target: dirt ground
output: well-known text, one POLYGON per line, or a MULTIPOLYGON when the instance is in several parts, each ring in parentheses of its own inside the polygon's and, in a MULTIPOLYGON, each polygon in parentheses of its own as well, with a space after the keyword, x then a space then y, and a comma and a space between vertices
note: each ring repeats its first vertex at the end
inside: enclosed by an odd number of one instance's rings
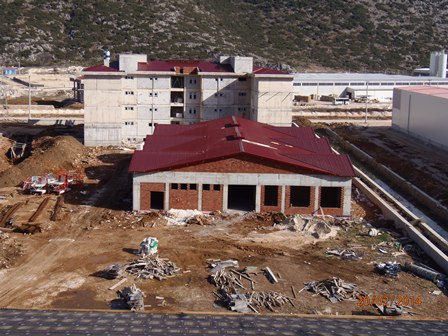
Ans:
POLYGON ((377 309, 371 306, 358 306, 358 301, 349 301, 333 304, 325 298, 306 291, 299 292, 305 282, 336 277, 354 283, 372 295, 401 295, 411 297, 421 296, 421 304, 413 306, 414 318, 445 318, 448 312, 448 301, 445 294, 435 295, 430 293, 438 289, 434 283, 403 272, 396 278, 388 278, 375 272, 374 261, 421 261, 431 264, 428 260, 398 252, 392 245, 400 235, 391 228, 390 224, 381 219, 379 211, 361 197, 353 204, 353 217, 364 224, 331 227, 335 235, 319 240, 307 232, 294 231, 274 224, 272 216, 250 214, 223 215, 217 212, 208 225, 169 225, 163 215, 131 213, 131 179, 127 172, 131 152, 112 148, 88 148, 74 146, 75 139, 66 140, 72 146, 38 147, 46 138, 33 135, 37 150, 27 159, 34 165, 47 165, 46 153, 55 150, 50 156, 76 158, 76 167, 84 170, 86 178, 84 187, 65 193, 63 204, 55 220, 50 220, 58 196, 36 196, 21 194, 16 187, 3 188, 0 194, 2 213, 18 202, 23 203, 14 214, 15 225, 19 227, 28 223, 30 218, 45 197, 51 198, 36 222, 42 231, 34 234, 25 234, 17 232, 4 232, 0 238, 0 251, 12 251, 0 255, 6 262, 0 264, 0 307, 27 308, 114 309, 119 306, 116 291, 107 289, 119 280, 107 280, 97 276, 97 272, 112 264, 123 264, 136 258, 133 253, 145 237, 151 236, 159 238, 159 256, 173 261, 182 270, 179 275, 165 280, 136 280, 128 275, 126 283, 118 288, 135 283, 145 294, 146 310, 152 312, 184 312, 188 311, 227 312, 213 294, 216 289, 208 280, 209 272, 207 259, 237 259, 241 268, 255 265, 259 271, 256 277, 256 291, 276 291, 292 297, 291 285, 298 294, 294 306, 286 305, 278 309, 279 313, 315 313, 347 315, 357 314, 378 315, 377 309), (327 255, 327 248, 350 248, 362 255, 362 259, 353 261, 327 255), (261 270, 268 265, 281 280, 271 285, 261 270), (368 235, 368 225, 383 228, 383 235, 374 238, 368 235), (162 306, 155 296, 164 296, 166 304, 162 306), (39 160, 31 161, 34 155, 40 155, 39 160), (381 253, 377 248, 381 246, 387 253, 381 253))
POLYGON ((419 141, 409 137, 388 127, 373 127, 351 126, 346 125, 342 126, 335 126, 333 129, 349 141, 365 151, 379 162, 390 168, 395 172, 421 189, 443 204, 444 206, 448 207, 448 153, 430 146, 423 144, 419 141))

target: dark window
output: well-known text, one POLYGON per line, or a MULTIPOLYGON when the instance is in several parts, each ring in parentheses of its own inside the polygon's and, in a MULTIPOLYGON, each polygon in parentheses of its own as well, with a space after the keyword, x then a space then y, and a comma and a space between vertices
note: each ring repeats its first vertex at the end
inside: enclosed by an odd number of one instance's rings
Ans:
POLYGON ((197 190, 197 185, 195 184, 190 184, 189 186, 190 190, 197 190))
POLYGON ((240 77, 239 76, 238 81, 245 81, 248 79, 245 77, 240 77))
POLYGON ((209 191, 210 189, 210 184, 203 184, 203 190, 209 191))
POLYGON ((267 206, 278 206, 278 186, 265 186, 264 193, 264 205, 267 206))
POLYGON ((218 184, 214 184, 213 189, 215 191, 220 191, 221 187, 222 186, 218 184))
POLYGON ((179 189, 179 185, 176 183, 172 183, 171 185, 171 189, 175 190, 179 189))
POLYGON ((310 194, 311 188, 306 186, 291 186, 290 189, 290 203, 292 207, 306 207, 310 206, 310 194))
POLYGON ((181 184, 180 187, 181 190, 187 190, 187 184, 181 184))
POLYGON ((321 187, 320 192, 321 190, 320 201, 320 206, 323 208, 340 208, 341 206, 341 188, 339 187, 321 187))

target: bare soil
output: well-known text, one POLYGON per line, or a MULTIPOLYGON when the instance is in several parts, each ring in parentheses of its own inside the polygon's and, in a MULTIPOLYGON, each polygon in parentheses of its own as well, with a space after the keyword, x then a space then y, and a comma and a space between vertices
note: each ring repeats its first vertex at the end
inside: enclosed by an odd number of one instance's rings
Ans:
MULTIPOLYGON (((206 259, 237 259, 241 267, 257 265, 259 272, 256 276, 256 291, 276 291, 292 297, 291 286, 298 292, 307 281, 324 279, 335 276, 356 284, 373 295, 390 295, 421 296, 422 304, 413 306, 416 318, 445 318, 448 311, 448 301, 445 294, 437 296, 429 293, 438 288, 433 283, 404 272, 397 279, 387 278, 375 272, 373 262, 395 260, 402 262, 420 259, 404 254, 392 255, 396 233, 391 230, 390 224, 382 220, 378 209, 368 202, 360 200, 353 202, 353 217, 379 227, 383 227, 388 232, 378 237, 367 236, 367 224, 348 227, 334 227, 335 236, 324 239, 318 239, 308 234, 274 226, 274 216, 262 214, 230 215, 217 213, 206 225, 168 225, 163 215, 155 213, 141 214, 131 212, 131 181, 127 171, 130 153, 112 148, 98 148, 88 149, 67 138, 53 138, 58 146, 41 146, 48 140, 42 139, 29 159, 37 171, 46 171, 64 162, 70 162, 75 166, 84 170, 87 177, 85 187, 68 192, 56 222, 50 220, 57 196, 51 196, 51 201, 39 217, 38 223, 43 231, 32 235, 9 231, 7 244, 0 236, 0 248, 11 254, 0 254, 0 259, 9 261, 0 266, 0 307, 25 308, 114 309, 120 307, 116 291, 107 289, 119 280, 106 280, 97 276, 97 272, 112 264, 122 264, 137 257, 132 253, 146 236, 159 238, 159 255, 176 263, 183 271, 177 276, 164 280, 136 280, 131 277, 120 287, 134 283, 144 291, 148 312, 184 312, 188 311, 227 312, 212 293, 217 289, 208 282, 209 272, 206 259), (327 248, 351 248, 362 254, 362 259, 357 261, 342 260, 326 254, 327 248), (267 265, 281 278, 278 284, 271 284, 261 271, 267 265), (164 296, 166 303, 160 306, 154 296, 164 296), (384 244, 387 254, 377 251, 380 243, 384 244), (65 154, 55 154, 56 147, 65 154)), ((303 291, 294 300, 296 307, 284 305, 278 313, 310 313, 317 311, 333 314, 357 314, 378 315, 376 308, 358 306, 357 300, 332 304, 325 298, 303 291)), ((3 209, 19 202, 24 202, 14 215, 17 225, 26 224, 44 197, 20 194, 15 188, 5 188, 1 205, 3 209)), ((14 176, 20 177, 30 172, 28 167, 16 165, 17 172, 14 176)))

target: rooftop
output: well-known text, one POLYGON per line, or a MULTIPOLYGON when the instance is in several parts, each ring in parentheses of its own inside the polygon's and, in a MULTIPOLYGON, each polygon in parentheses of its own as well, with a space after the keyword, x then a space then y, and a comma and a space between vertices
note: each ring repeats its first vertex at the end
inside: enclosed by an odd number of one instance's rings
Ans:
POLYGON ((448 79, 444 79, 439 77, 420 76, 400 75, 387 74, 375 73, 294 73, 294 82, 299 82, 303 81, 305 82, 314 81, 318 82, 333 81, 344 81, 348 82, 353 81, 367 81, 371 82, 378 81, 387 81, 396 82, 394 81, 412 82, 425 81, 423 82, 434 81, 448 81, 448 79))
POLYGON ((147 136, 143 150, 135 151, 129 168, 129 172, 154 172, 174 169, 206 162, 215 161, 244 154, 306 170, 311 174, 319 174, 348 177, 356 176, 348 155, 334 154, 327 139, 317 137, 311 127, 278 127, 260 123, 237 117, 226 117, 220 119, 189 125, 156 125, 154 134, 147 136))
POLYGON ((399 87, 398 89, 406 91, 417 92, 423 94, 440 97, 444 98, 448 98, 448 88, 444 88, 429 86, 416 86, 412 87, 399 87))

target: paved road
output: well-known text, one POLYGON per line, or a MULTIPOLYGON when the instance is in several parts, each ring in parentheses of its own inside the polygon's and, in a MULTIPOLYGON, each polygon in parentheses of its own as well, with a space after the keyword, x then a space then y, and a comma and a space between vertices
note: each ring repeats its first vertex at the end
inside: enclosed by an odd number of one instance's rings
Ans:
POLYGON ((448 321, 384 320, 336 318, 299 317, 279 316, 233 315, 169 314, 150 314, 115 312, 87 312, 12 310, 0 310, 0 335, 30 335, 37 336, 50 335, 99 335, 103 336, 112 335, 207 335, 254 335, 258 336, 269 335, 277 336, 284 335, 303 335, 307 336, 322 335, 372 335, 376 336, 393 335, 448 335, 448 321))

